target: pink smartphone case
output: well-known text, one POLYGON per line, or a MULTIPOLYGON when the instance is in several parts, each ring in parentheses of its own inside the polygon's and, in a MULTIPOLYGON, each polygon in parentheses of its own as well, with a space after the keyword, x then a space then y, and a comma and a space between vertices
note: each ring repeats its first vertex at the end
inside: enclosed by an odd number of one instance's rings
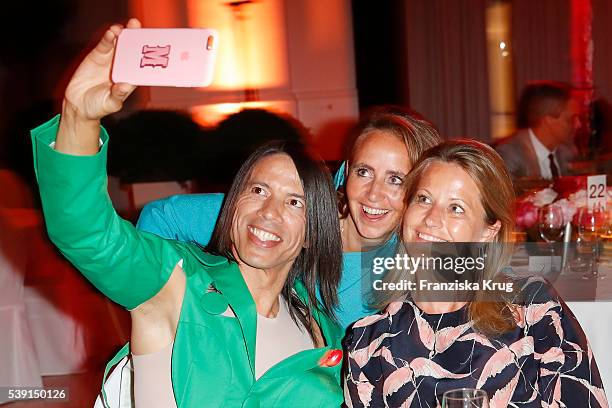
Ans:
POLYGON ((118 37, 113 66, 112 79, 114 83, 123 82, 135 85, 151 86, 204 87, 212 83, 217 48, 218 34, 214 29, 199 29, 181 28, 179 29, 124 29, 118 37))

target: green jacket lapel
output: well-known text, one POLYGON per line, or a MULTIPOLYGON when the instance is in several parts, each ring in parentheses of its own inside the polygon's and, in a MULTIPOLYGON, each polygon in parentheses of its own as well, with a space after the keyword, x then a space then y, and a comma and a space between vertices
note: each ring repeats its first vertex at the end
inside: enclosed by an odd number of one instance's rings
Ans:
MULTIPOLYGON (((257 317, 256 306, 237 264, 229 261, 225 258, 204 252, 198 248, 190 248, 192 253, 197 257, 199 261, 208 266, 207 272, 215 287, 227 300, 239 321, 243 334, 253 377, 255 372, 256 327, 257 317)), ((300 370, 304 371, 318 365, 319 361, 328 350, 341 348, 340 342, 342 335, 341 327, 316 306, 313 310, 313 315, 319 326, 327 344, 326 347, 303 351, 277 364, 262 376, 268 378, 289 375, 291 371, 300 370)), ((295 289, 298 296, 307 304, 309 303, 306 289, 302 282, 298 280, 295 284, 295 289)))
POLYGON ((225 262, 208 268, 207 272, 212 280, 214 286, 226 299, 236 316, 241 327, 249 360, 251 371, 254 377, 255 369, 256 329, 256 323, 257 317, 255 304, 241 273, 236 263, 230 262, 223 258, 225 262))

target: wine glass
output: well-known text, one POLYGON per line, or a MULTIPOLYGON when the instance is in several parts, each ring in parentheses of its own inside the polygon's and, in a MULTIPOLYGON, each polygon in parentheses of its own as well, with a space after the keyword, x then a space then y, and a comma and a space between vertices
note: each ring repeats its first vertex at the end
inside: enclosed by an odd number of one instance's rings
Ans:
POLYGON ((578 213, 578 235, 577 248, 579 253, 584 253, 588 254, 590 259, 589 264, 589 271, 582 276, 586 279, 597 278, 606 277, 598 272, 600 249, 602 238, 607 238, 607 232, 608 218, 607 213, 601 206, 595 206, 591 209, 585 207, 581 208, 578 213))
POLYGON ((442 408, 489 408, 489 403, 488 397, 485 390, 464 388, 446 391, 443 395, 442 408))
POLYGON ((559 240, 563 236, 565 224, 564 223, 562 210, 558 205, 550 204, 540 208, 538 215, 539 232, 542 239, 546 242, 551 244, 559 240))
POLYGON ((608 266, 612 266, 612 206, 608 206, 606 212, 605 220, 600 237, 602 244, 602 250, 600 254, 600 261, 608 266))
POLYGON ((563 214, 561 207, 555 204, 549 204, 539 209, 538 216, 538 224, 540 236, 543 240, 549 244, 551 261, 551 270, 552 272, 553 258, 555 249, 554 244, 557 241, 561 239, 564 234, 565 226, 563 214))

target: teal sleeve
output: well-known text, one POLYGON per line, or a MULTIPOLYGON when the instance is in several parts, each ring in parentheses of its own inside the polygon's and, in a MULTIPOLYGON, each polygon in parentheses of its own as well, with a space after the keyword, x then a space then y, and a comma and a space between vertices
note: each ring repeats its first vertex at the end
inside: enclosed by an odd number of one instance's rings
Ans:
POLYGON ((206 246, 210 240, 219 215, 224 197, 222 193, 209 194, 178 195, 148 203, 143 209, 138 220, 137 227, 141 230, 155 234, 165 238, 186 242, 194 242, 202 246, 206 246))
POLYGON ((334 175, 333 180, 334 186, 337 191, 341 186, 345 184, 345 176, 347 169, 347 161, 343 161, 340 166, 339 168, 334 175))
POLYGON ((152 234, 141 233, 128 222, 120 218, 113 209, 107 190, 106 160, 108 136, 105 130, 101 129, 102 146, 98 154, 90 156, 74 156, 57 152, 48 145, 55 140, 59 122, 59 116, 31 131, 35 171, 38 181, 45 220, 49 237, 70 262, 74 264, 92 284, 112 300, 131 310, 156 295, 167 281, 173 269, 181 258, 178 247, 152 234))
MULTIPOLYGON (((178 195, 148 203, 141 212, 137 225, 138 229, 158 235, 164 238, 185 242, 193 242, 205 247, 209 243, 221 209, 225 194, 219 193, 211 194, 200 194, 178 195)), ((344 161, 334 176, 334 185, 337 190, 344 182, 346 163, 344 161)))

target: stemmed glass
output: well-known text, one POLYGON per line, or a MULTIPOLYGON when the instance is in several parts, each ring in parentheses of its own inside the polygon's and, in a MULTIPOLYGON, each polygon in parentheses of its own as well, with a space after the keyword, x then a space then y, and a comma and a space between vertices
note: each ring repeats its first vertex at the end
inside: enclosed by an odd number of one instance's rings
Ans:
POLYGON ((565 227, 562 209, 558 205, 550 204, 540 208, 538 215, 538 222, 540 237, 550 245, 551 266, 552 264, 552 258, 554 254, 554 248, 553 244, 563 237, 565 227))
POLYGON ((600 255, 600 260, 607 265, 610 266, 612 265, 612 206, 608 206, 606 211, 605 222, 600 238, 602 242, 602 252, 600 255))
POLYGON ((489 408, 489 403, 488 397, 485 390, 464 388, 446 391, 443 395, 442 408, 489 408))
POLYGON ((579 210, 577 222, 578 224, 578 240, 577 245, 579 253, 588 253, 590 258, 589 268, 589 272, 583 275, 583 278, 590 279, 604 278, 606 276, 599 273, 598 268, 601 240, 603 236, 604 240, 607 236, 608 215, 606 211, 598 205, 591 209, 584 207, 579 210))
POLYGON ((550 204, 543 207, 539 210, 538 217, 539 232, 542 239, 548 243, 553 243, 559 240, 563 236, 564 230, 564 223, 562 210, 558 205, 550 204))

